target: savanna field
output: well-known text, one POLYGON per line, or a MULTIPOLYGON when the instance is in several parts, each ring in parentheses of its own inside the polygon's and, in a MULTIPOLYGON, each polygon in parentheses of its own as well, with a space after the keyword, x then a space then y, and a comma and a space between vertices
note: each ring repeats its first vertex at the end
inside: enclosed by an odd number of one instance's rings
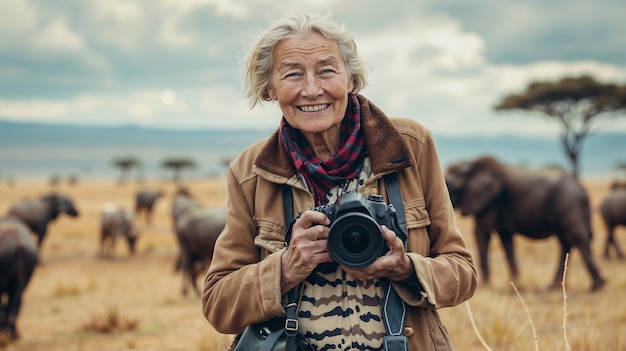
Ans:
MULTIPOLYGON (((37 267, 23 297, 22 308, 17 325, 22 338, 12 344, 5 339, 0 340, 0 349, 16 351, 175 350, 202 351, 225 350, 232 336, 216 333, 201 314, 200 298, 193 293, 181 295, 181 274, 174 271, 177 249, 170 214, 172 197, 176 188, 173 184, 159 181, 123 184, 103 182, 80 182, 74 185, 62 183, 53 188, 46 183, 16 183, 13 187, 0 182, 0 212, 5 213, 13 201, 35 197, 53 190, 65 193, 72 198, 81 214, 77 219, 62 215, 50 225, 40 256, 42 264, 37 267), (143 218, 135 219, 142 232, 136 257, 129 257, 126 242, 118 241, 114 259, 98 258, 100 209, 105 202, 112 202, 132 210, 136 190, 144 188, 160 189, 167 194, 156 203, 152 224, 148 225, 143 218)), ((556 269, 560 247, 555 238, 532 242, 516 235, 515 242, 521 277, 515 286, 519 292, 519 297, 509 281, 507 264, 498 239, 494 236, 491 242, 490 261, 492 272, 492 286, 481 285, 469 303, 439 311, 458 350, 485 350, 472 326, 472 320, 490 350, 567 350, 568 344, 571 350, 626 350, 626 262, 602 256, 606 233, 596 207, 609 190, 610 180, 583 180, 592 200, 594 237, 592 250, 607 284, 601 291, 589 292, 591 281, 578 250, 569 256, 565 290, 546 291, 556 269)), ((206 207, 220 207, 226 204, 225 180, 219 179, 187 181, 188 188, 206 207)), ((477 253, 472 232, 472 220, 459 216, 459 221, 472 252, 477 253)), ((618 228, 616 239, 626 248, 626 228, 618 228)))

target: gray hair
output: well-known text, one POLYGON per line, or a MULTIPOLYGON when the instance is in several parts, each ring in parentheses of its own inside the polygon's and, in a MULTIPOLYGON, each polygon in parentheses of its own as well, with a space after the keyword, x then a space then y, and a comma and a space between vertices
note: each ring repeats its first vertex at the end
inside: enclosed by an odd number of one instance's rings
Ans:
POLYGON ((272 57, 275 46, 281 41, 296 33, 317 32, 338 44, 340 53, 344 60, 348 74, 354 80, 354 86, 351 92, 356 94, 367 85, 365 66, 358 56, 356 45, 352 36, 343 24, 339 25, 330 19, 330 13, 324 15, 302 14, 280 20, 270 27, 253 49, 247 60, 247 67, 245 81, 246 96, 250 99, 251 108, 261 101, 271 101, 269 94, 269 86, 271 78, 273 62, 272 57))

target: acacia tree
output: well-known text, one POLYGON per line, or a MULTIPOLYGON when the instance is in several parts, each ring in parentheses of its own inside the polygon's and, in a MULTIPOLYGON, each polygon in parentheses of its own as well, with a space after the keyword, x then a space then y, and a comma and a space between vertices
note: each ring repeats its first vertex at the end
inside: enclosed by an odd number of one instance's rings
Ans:
POLYGON ((196 163, 194 160, 187 158, 168 158, 163 160, 161 164, 161 168, 170 169, 172 172, 172 179, 174 183, 179 183, 182 178, 182 171, 188 168, 191 169, 196 168, 196 163))
POLYGON ((120 169, 121 174, 119 180, 118 180, 120 184, 125 183, 129 179, 132 169, 141 167, 141 162, 137 158, 130 156, 125 156, 123 157, 119 157, 112 160, 111 163, 116 167, 120 169))
POLYGON ((612 118, 626 111, 626 85, 606 84, 601 83, 588 76, 584 76, 576 78, 565 78, 555 82, 532 82, 523 93, 508 95, 494 108, 498 110, 509 110, 516 109, 533 112, 538 112, 542 115, 555 120, 561 127, 560 141, 570 162, 572 172, 577 178, 579 173, 579 154, 584 140, 601 118, 612 118))

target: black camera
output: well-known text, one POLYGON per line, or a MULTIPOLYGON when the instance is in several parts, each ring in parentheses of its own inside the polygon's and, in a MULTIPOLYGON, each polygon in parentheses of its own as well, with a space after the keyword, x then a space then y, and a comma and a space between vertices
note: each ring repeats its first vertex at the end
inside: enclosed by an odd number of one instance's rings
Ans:
POLYGON ((387 205, 381 195, 370 195, 366 198, 355 190, 341 194, 334 204, 314 208, 314 210, 324 213, 331 220, 328 242, 329 252, 336 262, 344 266, 354 268, 363 268, 370 265, 388 250, 380 226, 384 225, 396 232, 395 219, 395 210, 392 205, 387 205))

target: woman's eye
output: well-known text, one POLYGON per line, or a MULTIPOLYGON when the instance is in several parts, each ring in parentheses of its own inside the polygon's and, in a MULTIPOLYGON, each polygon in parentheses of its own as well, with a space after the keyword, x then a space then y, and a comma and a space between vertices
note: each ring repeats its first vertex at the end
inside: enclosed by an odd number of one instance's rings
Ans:
POLYGON ((328 75, 334 73, 334 70, 332 69, 325 69, 321 70, 319 74, 322 75, 328 75))
POLYGON ((297 72, 290 72, 286 74, 283 76, 286 78, 292 78, 301 76, 301 73, 297 72))

